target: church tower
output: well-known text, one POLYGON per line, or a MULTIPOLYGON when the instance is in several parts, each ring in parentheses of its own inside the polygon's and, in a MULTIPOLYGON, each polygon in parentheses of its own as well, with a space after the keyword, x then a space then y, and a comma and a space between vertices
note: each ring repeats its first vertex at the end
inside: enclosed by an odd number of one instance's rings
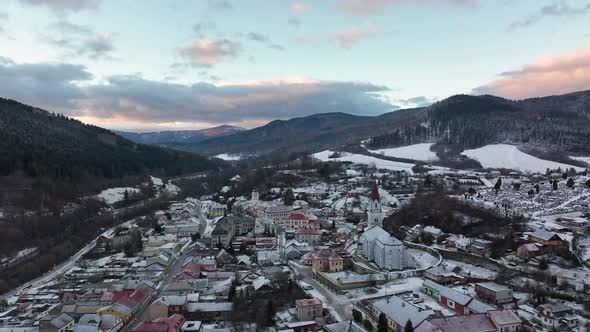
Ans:
POLYGON ((255 188, 252 192, 251 197, 251 201, 254 202, 258 202, 259 200, 259 193, 255 188))
POLYGON ((378 189, 376 181, 374 182, 371 191, 369 195, 369 205, 367 211, 368 223, 368 227, 376 226, 383 227, 384 212, 383 212, 378 189))

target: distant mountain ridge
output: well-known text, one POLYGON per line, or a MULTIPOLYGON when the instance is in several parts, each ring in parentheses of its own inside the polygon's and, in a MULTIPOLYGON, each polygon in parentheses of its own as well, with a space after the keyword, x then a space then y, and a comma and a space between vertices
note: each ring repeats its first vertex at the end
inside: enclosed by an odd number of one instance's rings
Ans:
POLYGON ((114 131, 115 133, 136 143, 162 145, 179 143, 182 144, 196 143, 211 138, 230 135, 236 133, 246 130, 246 129, 240 127, 228 125, 222 125, 216 127, 199 130, 164 131, 156 132, 149 132, 139 133, 123 131, 114 131))
POLYGON ((373 147, 388 147, 412 144, 426 141, 455 145, 460 148, 472 148, 494 143, 528 144, 543 148, 562 150, 574 153, 590 153, 590 105, 590 91, 581 91, 570 94, 514 101, 491 95, 456 95, 426 107, 400 110, 373 117, 338 113, 315 114, 307 117, 273 121, 264 126, 244 131, 225 137, 215 137, 193 144, 173 144, 173 148, 211 155, 222 153, 254 155, 262 156, 275 153, 312 152, 365 140, 373 147))

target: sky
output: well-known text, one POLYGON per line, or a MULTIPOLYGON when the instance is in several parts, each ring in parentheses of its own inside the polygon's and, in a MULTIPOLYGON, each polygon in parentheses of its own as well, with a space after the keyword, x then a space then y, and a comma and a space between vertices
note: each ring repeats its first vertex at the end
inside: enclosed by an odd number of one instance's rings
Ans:
POLYGON ((252 128, 276 119, 286 119, 327 112, 343 112, 362 115, 376 115, 402 108, 424 106, 455 94, 492 94, 511 99, 521 99, 590 89, 590 1, 555 0, 131 0, 3 0, 0 9, 0 97, 12 99, 110 129, 144 131, 200 129, 225 124, 252 128))

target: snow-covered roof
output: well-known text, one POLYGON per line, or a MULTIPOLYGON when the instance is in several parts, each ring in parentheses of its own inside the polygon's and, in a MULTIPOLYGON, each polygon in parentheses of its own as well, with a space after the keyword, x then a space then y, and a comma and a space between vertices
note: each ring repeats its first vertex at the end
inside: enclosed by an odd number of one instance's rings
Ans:
POLYGON ((385 245, 402 245, 402 243, 396 238, 392 236, 382 228, 378 226, 373 226, 363 232, 362 236, 368 240, 371 241, 377 240, 378 241, 385 245))

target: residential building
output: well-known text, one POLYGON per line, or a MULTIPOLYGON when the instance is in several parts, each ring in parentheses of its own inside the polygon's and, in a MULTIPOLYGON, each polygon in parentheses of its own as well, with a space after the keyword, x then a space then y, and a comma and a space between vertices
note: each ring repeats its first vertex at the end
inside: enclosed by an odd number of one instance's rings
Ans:
POLYGON ((179 332, 185 321, 184 316, 177 314, 170 317, 164 318, 159 318, 151 321, 143 322, 133 329, 133 332, 179 332))
POLYGON ((39 332, 64 332, 73 328, 75 322, 74 318, 69 315, 65 313, 60 313, 57 317, 51 318, 45 318, 40 321, 39 326, 39 332))
POLYGON ((425 280, 422 285, 421 291, 435 298, 440 303, 455 311, 458 315, 467 315, 473 313, 485 313, 492 310, 495 310, 496 308, 477 300, 466 294, 461 293, 455 290, 436 283, 430 280, 425 280))
POLYGON ((320 230, 307 228, 302 228, 304 229, 299 229, 295 232, 295 236, 294 236, 296 240, 302 242, 306 242, 310 244, 313 244, 320 241, 321 239, 322 232, 320 230))
POLYGON ((311 263, 314 272, 339 272, 344 270, 344 259, 340 256, 332 249, 323 249, 318 251, 317 251, 304 255, 304 261, 311 263), (309 258, 305 257, 309 255, 309 258))
POLYGON ((522 330, 522 321, 519 317, 514 311, 510 310, 495 310, 487 312, 490 319, 498 329, 498 331, 505 332, 514 332, 522 330))
POLYGON ((552 247, 556 247, 563 246, 564 242, 559 235, 554 232, 551 232, 539 229, 533 233, 529 235, 529 240, 536 243, 540 244, 544 246, 552 247))
POLYGON ((465 315, 446 317, 437 317, 429 318, 425 320, 417 326, 415 326, 414 332, 512 332, 521 331, 522 327, 522 322, 518 316, 512 311, 508 310, 500 310, 487 313, 465 315))
POLYGON ((299 321, 308 321, 316 319, 314 318, 319 318, 323 316, 323 312, 322 303, 319 299, 313 298, 308 299, 302 299, 296 300, 296 309, 297 317, 299 321))
POLYGON ((227 216, 218 220, 211 234, 211 244, 216 247, 221 246, 228 249, 235 234, 235 229, 236 225, 237 217, 233 216, 227 216))
POLYGON ((423 310, 404 300, 396 296, 392 296, 387 298, 383 298, 375 301, 370 305, 370 310, 372 315, 375 320, 378 320, 379 316, 383 313, 387 320, 388 328, 393 331, 402 332, 409 319, 413 326, 418 326, 420 323, 435 313, 431 310, 423 310))
POLYGON ((293 207, 289 206, 281 205, 276 205, 278 206, 273 206, 267 207, 264 211, 264 215, 269 218, 273 220, 274 222, 278 224, 282 224, 283 221, 287 220, 289 216, 293 211, 293 207))
POLYGON ((482 283, 477 283, 475 286, 475 290, 478 297, 483 300, 489 303, 498 304, 503 304, 510 303, 514 301, 513 293, 512 289, 508 288, 508 287, 491 282, 486 282, 482 283))
POLYGON ((533 243, 529 243, 521 245, 517 249, 517 254, 518 256, 527 258, 534 257, 538 257, 543 255, 544 253, 543 248, 541 245, 533 243))
POLYGON ((575 328, 578 324, 577 318, 575 316, 572 308, 566 305, 559 303, 548 303, 540 305, 536 308, 537 314, 536 312, 535 318, 544 326, 552 328, 558 328, 562 326, 568 328, 575 328))

